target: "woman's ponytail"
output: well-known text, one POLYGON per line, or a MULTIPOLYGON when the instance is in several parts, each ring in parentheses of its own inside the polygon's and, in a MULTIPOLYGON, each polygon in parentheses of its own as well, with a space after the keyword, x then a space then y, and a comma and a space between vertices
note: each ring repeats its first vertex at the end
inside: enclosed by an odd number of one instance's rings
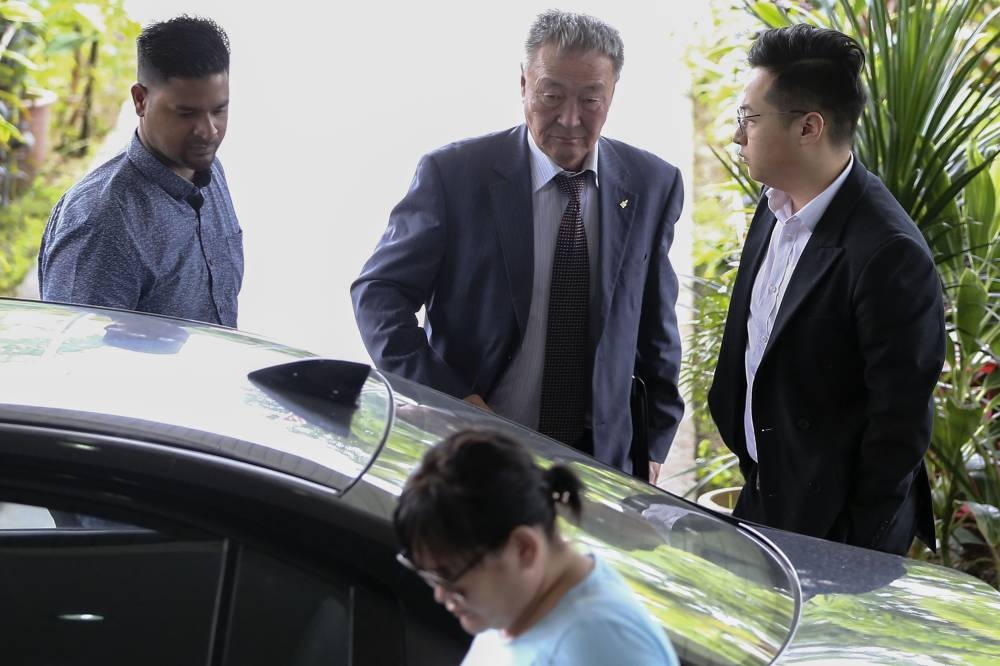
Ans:
POLYGON ((548 495, 556 506, 563 505, 569 509, 574 519, 579 521, 582 510, 581 494, 582 490, 582 484, 574 472, 564 465, 557 464, 550 467, 542 473, 548 495))

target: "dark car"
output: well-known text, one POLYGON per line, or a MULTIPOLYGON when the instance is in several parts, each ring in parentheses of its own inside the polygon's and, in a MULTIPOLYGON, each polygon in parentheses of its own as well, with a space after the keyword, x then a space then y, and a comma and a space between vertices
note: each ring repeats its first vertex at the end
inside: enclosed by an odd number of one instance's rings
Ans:
POLYGON ((391 515, 402 486, 424 452, 448 433, 471 424, 505 431, 530 446, 542 461, 565 461, 587 485, 585 520, 579 527, 563 525, 567 535, 615 565, 665 629, 685 664, 845 663, 1000 664, 1000 593, 967 575, 916 561, 741 524, 633 479, 535 433, 427 388, 358 364, 321 359, 256 336, 200 324, 104 309, 0 299, 0 653, 9 664, 250 665, 457 664, 469 640, 420 579, 396 563, 391 515))

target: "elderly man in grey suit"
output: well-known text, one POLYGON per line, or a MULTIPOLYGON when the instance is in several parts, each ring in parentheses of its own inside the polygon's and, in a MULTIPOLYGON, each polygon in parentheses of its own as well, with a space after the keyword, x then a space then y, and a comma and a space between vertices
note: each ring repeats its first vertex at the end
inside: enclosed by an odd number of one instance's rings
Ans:
POLYGON ((542 13, 530 28, 520 80, 526 124, 511 129, 449 145, 423 157, 407 194, 392 212, 384 235, 351 290, 361 335, 377 366, 491 410, 591 454, 602 461, 655 482, 684 408, 677 387, 680 347, 674 312, 678 283, 667 256, 682 205, 683 189, 679 170, 651 154, 601 136, 625 57, 617 30, 592 17, 557 11, 542 13), (634 439, 630 405, 634 376, 641 377, 647 390, 648 430, 634 439), (427 319, 421 329, 414 313, 425 306, 427 319), (647 450, 633 451, 633 441, 644 441, 647 450))

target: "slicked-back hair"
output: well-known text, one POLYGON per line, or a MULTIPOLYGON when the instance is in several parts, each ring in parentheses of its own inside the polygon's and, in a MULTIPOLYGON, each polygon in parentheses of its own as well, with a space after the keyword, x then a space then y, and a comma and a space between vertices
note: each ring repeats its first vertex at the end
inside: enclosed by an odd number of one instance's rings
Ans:
POLYGON ((150 24, 143 29, 137 40, 137 80, 144 85, 161 83, 170 78, 198 79, 229 71, 230 53, 229 39, 223 29, 211 19, 182 15, 162 22, 150 24))
POLYGON ((805 25, 796 25, 790 27, 771 29, 759 33, 749 51, 748 62, 751 67, 761 67, 775 76, 767 101, 780 110, 793 110, 818 111, 823 115, 832 141, 838 145, 850 144, 867 98, 861 75, 866 56, 859 44, 852 38, 835 30, 805 25))
POLYGON ((549 10, 539 15, 530 28, 525 44, 525 68, 530 67, 539 50, 547 44, 555 44, 558 53, 575 52, 598 52, 608 57, 612 61, 615 80, 619 78, 624 62, 624 49, 622 40, 617 29, 592 16, 556 10, 549 10))
POLYGON ((524 447, 510 438, 496 432, 472 429, 458 432, 448 437, 425 454, 418 468, 406 483, 393 517, 397 537, 405 553, 410 557, 432 554, 435 558, 446 557, 476 556, 494 551, 504 545, 514 529, 520 525, 541 526, 551 540, 555 535, 556 503, 563 503, 578 519, 581 509, 581 483, 573 472, 565 466, 555 465, 543 471, 524 447))

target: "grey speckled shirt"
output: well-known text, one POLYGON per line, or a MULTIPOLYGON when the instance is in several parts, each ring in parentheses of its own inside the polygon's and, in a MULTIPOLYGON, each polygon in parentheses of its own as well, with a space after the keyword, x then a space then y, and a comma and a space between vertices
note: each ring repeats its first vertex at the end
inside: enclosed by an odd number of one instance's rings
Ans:
POLYGON ((243 252, 242 235, 220 163, 216 158, 209 170, 195 173, 195 184, 177 175, 146 150, 135 134, 127 149, 83 178, 62 197, 53 210, 44 233, 39 256, 39 281, 42 300, 104 306, 160 314, 235 327, 237 323, 237 298, 243 278, 243 252), (204 204, 195 209, 200 197, 204 204))

